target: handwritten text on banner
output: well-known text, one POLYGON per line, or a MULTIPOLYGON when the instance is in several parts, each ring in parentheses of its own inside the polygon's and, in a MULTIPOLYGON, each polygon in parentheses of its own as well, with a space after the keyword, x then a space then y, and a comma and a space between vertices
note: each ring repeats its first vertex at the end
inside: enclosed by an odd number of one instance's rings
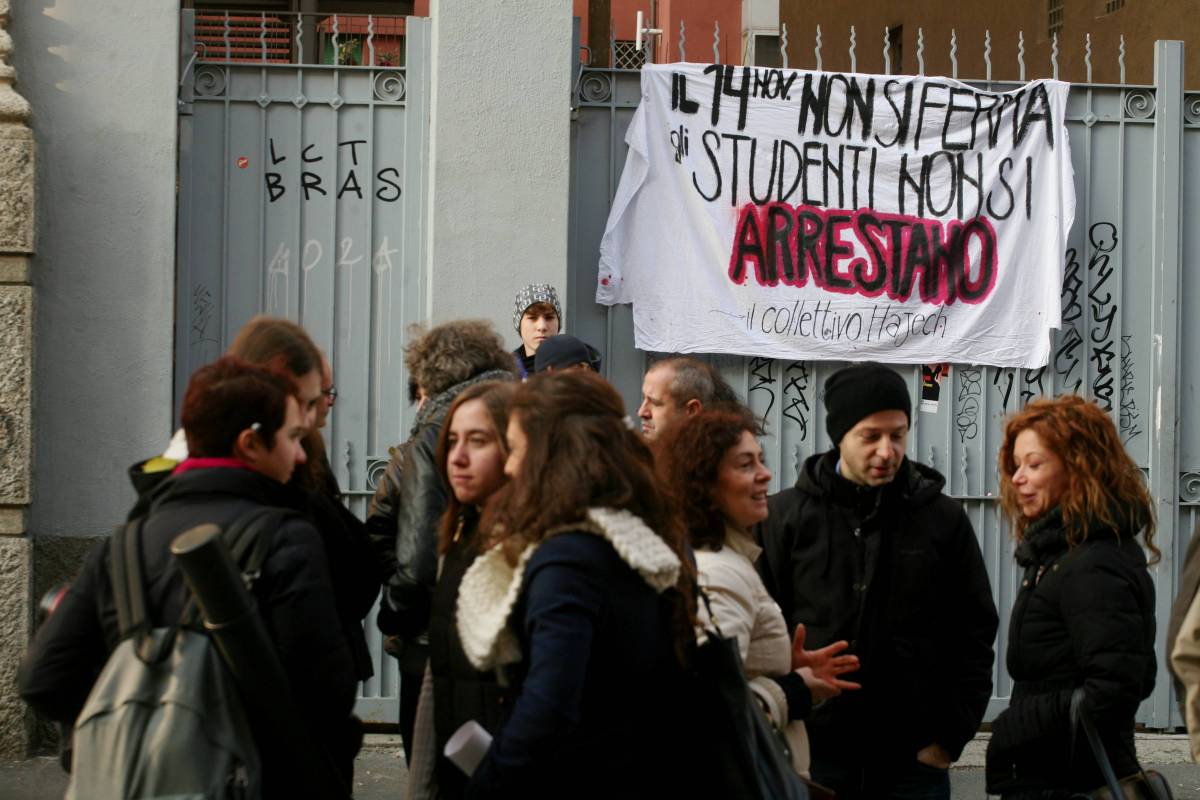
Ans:
POLYGON ((1006 93, 986 91, 950 79, 810 72, 715 65, 649 65, 642 70, 642 101, 627 132, 628 157, 601 245, 598 303, 633 303, 636 346, 651 351, 727 353, 795 359, 877 360, 906 363, 957 362, 1033 368, 1048 363, 1051 328, 1059 327, 1062 260, 1075 202, 1064 116, 1068 84, 1041 79, 1006 93))

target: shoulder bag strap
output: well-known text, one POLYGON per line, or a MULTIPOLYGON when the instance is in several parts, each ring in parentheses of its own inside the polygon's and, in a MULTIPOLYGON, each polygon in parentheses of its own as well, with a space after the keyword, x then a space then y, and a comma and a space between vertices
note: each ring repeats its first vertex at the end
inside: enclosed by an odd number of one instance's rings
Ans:
MULTIPOLYGON (((261 572, 261 566, 265 558, 269 537, 264 534, 271 525, 278 527, 286 519, 299 513, 289 509, 268 506, 253 508, 234 520, 222 533, 222 538, 229 550, 233 561, 241 572, 247 588, 251 588, 261 572)), ((199 609, 193 595, 189 597, 178 623, 182 627, 196 627, 199 622, 199 609)))
POLYGON ((1083 707, 1085 699, 1084 688, 1080 687, 1075 689, 1072 695, 1070 705, 1070 713, 1072 736, 1072 755, 1074 751, 1075 736, 1080 727, 1082 727, 1097 763, 1114 798, 1118 799, 1124 796, 1106 751, 1090 717, 1083 707))
POLYGON ((147 616, 140 548, 141 534, 145 518, 139 518, 115 529, 110 547, 112 585, 117 612, 119 632, 122 639, 145 627, 147 622, 147 616))

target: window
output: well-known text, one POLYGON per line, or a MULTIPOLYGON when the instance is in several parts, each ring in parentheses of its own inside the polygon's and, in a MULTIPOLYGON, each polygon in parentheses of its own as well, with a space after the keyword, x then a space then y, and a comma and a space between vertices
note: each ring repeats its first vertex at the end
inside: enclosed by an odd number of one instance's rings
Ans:
POLYGON ((903 24, 888 28, 888 64, 886 65, 889 69, 890 74, 903 74, 903 24))
POLYGON ((1125 7, 1125 0, 1105 0, 1104 7, 1104 13, 1109 14, 1113 13, 1125 7))
POLYGON ((641 69, 646 62, 646 56, 644 50, 637 50, 635 40, 615 40, 612 55, 613 67, 617 69, 641 69))
POLYGON ((771 68, 782 68, 782 55, 779 36, 773 35, 754 34, 753 65, 771 68))
POLYGON ((1061 34, 1063 28, 1064 12, 1064 0, 1048 0, 1048 38, 1061 34))

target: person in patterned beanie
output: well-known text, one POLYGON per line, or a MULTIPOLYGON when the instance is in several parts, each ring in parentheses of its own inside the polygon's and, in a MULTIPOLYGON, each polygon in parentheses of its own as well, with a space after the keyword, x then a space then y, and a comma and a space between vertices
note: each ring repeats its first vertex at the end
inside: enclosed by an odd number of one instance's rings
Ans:
POLYGON ((523 343, 513 351, 522 380, 535 372, 535 355, 542 341, 559 333, 562 323, 562 310, 556 291, 551 284, 528 284, 517 293, 514 304, 513 323, 523 343))

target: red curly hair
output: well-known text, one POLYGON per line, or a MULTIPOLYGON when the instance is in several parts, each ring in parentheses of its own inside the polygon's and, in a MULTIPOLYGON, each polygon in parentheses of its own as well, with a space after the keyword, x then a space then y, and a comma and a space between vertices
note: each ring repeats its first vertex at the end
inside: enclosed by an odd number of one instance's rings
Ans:
POLYGON ((1152 500, 1136 464, 1126 451, 1110 416, 1094 403, 1076 395, 1036 399, 1007 420, 999 455, 1000 501, 1005 514, 1014 521, 1016 538, 1020 541, 1032 520, 1021 513, 1012 479, 1017 467, 1014 456, 1015 439, 1025 430, 1033 430, 1043 445, 1063 460, 1067 483, 1060 504, 1068 543, 1073 547, 1086 539, 1090 522, 1099 522, 1116 530, 1144 531, 1145 546, 1152 553, 1151 564, 1160 560, 1161 552, 1153 543, 1155 525, 1152 500))
POLYGON ((726 521, 714 504, 712 491, 717 481, 720 465, 726 453, 739 442, 744 432, 761 435, 760 425, 748 410, 737 408, 723 408, 701 411, 670 430, 656 449, 656 467, 661 481, 675 503, 684 522, 693 547, 720 551, 724 540, 726 521))

